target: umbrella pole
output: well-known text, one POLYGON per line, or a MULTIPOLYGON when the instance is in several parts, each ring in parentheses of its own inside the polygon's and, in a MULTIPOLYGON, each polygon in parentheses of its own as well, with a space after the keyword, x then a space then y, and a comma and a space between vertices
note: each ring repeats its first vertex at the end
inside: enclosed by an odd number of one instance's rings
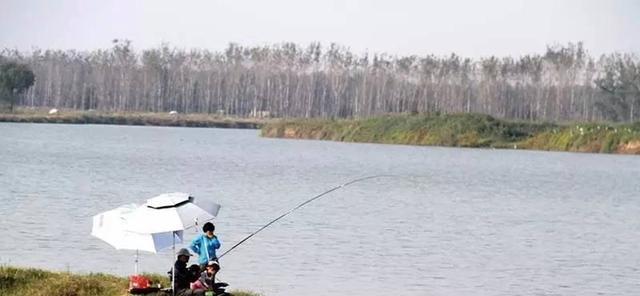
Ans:
MULTIPOLYGON (((175 296, 175 264, 172 264, 172 295, 175 296)), ((172 234, 173 243, 172 246, 173 255, 175 255, 175 231, 173 231, 172 234)))
POLYGON ((135 264, 134 273, 136 275, 138 275, 139 265, 139 251, 137 248, 136 250, 135 264))

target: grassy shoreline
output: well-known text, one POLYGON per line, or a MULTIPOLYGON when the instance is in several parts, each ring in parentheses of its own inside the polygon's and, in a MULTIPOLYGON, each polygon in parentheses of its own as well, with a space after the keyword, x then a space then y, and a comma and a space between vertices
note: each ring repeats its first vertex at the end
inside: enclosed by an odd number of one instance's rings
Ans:
MULTIPOLYGON (((21 296, 25 295, 36 296, 119 296, 128 295, 127 291, 128 287, 128 278, 99 273, 91 274, 75 274, 64 272, 54 272, 31 268, 23 268, 4 266, 0 266, 0 295, 7 296, 21 296)), ((167 276, 156 274, 148 274, 154 284, 159 283, 164 287, 169 287, 170 284, 167 276)), ((236 296, 258 296, 258 294, 244 291, 232 290, 231 293, 236 296)))
POLYGON ((261 135, 265 137, 393 144, 432 146, 494 148, 599 153, 633 154, 640 155, 640 122, 629 124, 595 123, 566 123, 562 124, 521 122, 496 119, 488 115, 474 114, 428 115, 392 115, 363 119, 342 119, 338 120, 308 119, 278 120, 274 119, 227 117, 210 114, 185 114, 83 111, 73 110, 61 110, 56 114, 48 115, 48 109, 21 108, 12 113, 0 113, 0 122, 60 123, 73 124, 102 124, 127 125, 261 129, 261 135))
POLYGON ((290 120, 266 123, 261 130, 261 135, 265 137, 375 143, 436 146, 517 149, 602 153, 633 154, 640 155, 640 122, 629 124, 581 123, 566 124, 536 123, 499 120, 487 115, 475 114, 452 114, 450 115, 392 115, 366 119, 338 120, 326 120, 312 119, 290 120))
POLYGON ((67 110, 61 110, 56 114, 48 114, 48 110, 40 109, 30 109, 22 108, 10 113, 0 113, 0 122, 52 123, 77 124, 101 124, 124 125, 154 126, 197 127, 234 128, 249 129, 259 129, 268 119, 254 119, 230 117, 208 114, 178 114, 141 112, 110 112, 67 110))

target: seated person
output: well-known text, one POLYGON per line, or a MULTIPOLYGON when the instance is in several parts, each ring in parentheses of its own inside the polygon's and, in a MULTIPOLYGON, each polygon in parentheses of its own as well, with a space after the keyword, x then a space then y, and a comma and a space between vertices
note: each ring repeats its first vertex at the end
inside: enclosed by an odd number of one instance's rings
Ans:
POLYGON ((172 274, 172 277, 175 282, 174 287, 175 291, 175 295, 180 296, 189 296, 193 295, 200 296, 204 296, 205 289, 190 289, 190 284, 198 280, 199 274, 199 269, 198 265, 193 265, 187 269, 187 262, 189 261, 189 257, 192 256, 187 249, 183 248, 177 252, 177 259, 174 265, 174 270, 172 274))
POLYGON ((201 274, 199 279, 191 285, 191 289, 203 289, 209 292, 213 292, 204 295, 232 295, 225 292, 225 287, 229 285, 225 283, 215 283, 215 277, 217 273, 220 269, 219 263, 215 261, 209 261, 206 266, 205 271, 201 274))

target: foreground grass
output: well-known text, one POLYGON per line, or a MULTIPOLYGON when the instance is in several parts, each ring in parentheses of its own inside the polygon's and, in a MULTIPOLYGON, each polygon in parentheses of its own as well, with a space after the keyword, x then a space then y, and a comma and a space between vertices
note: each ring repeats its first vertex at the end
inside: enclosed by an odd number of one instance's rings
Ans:
POLYGON ((479 147, 565 151, 607 153, 640 154, 640 122, 632 124, 559 124, 522 122, 499 120, 487 115, 473 114, 455 114, 451 115, 397 115, 355 120, 323 120, 313 119, 272 122, 265 124, 261 131, 262 136, 271 137, 328 140, 354 142, 463 147, 479 147))
POLYGON ((257 129, 266 121, 262 119, 251 119, 221 116, 212 114, 184 114, 125 112, 106 112, 71 110, 61 110, 56 114, 48 114, 48 109, 36 109, 20 108, 13 112, 0 112, 0 122, 20 122, 43 123, 91 124, 141 125, 156 126, 204 127, 257 129))
MULTIPOLYGON (((128 283, 128 279, 111 275, 97 273, 95 274, 80 275, 76 274, 53 272, 30 268, 0 267, 0 295, 5 296, 90 296, 103 296, 111 295, 116 296, 127 295, 128 283)), ((155 274, 148 274, 154 284, 159 283, 164 287, 170 286, 168 277, 155 274)), ((233 295, 242 296, 257 296, 257 294, 240 291, 231 291, 233 295)))

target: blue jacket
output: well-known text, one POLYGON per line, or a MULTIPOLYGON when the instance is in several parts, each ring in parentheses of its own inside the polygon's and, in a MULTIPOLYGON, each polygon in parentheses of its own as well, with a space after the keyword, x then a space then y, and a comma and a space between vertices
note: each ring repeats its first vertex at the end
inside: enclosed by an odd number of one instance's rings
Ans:
POLYGON ((193 252, 197 253, 199 257, 198 260, 198 264, 205 264, 212 260, 217 259, 216 250, 220 248, 221 244, 216 235, 212 239, 203 234, 195 238, 191 243, 190 248, 193 252))

